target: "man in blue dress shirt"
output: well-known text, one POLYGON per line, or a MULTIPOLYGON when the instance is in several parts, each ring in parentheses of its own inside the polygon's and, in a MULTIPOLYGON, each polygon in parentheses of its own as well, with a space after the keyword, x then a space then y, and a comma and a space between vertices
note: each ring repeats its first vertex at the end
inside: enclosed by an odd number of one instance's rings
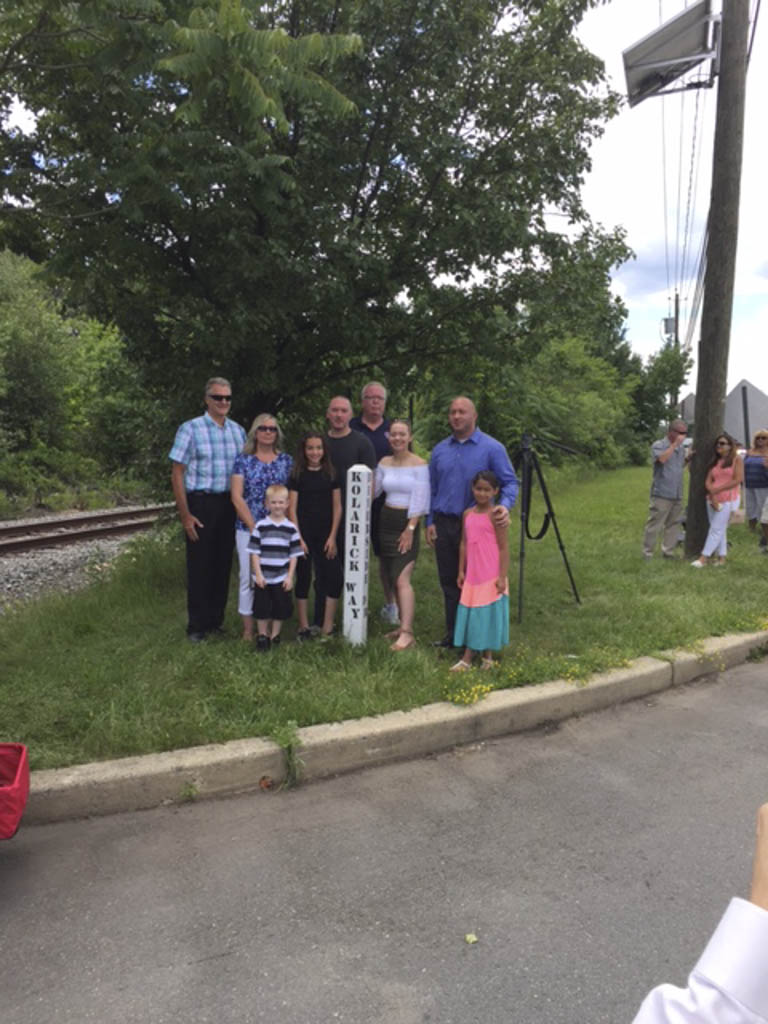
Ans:
POLYGON ((473 504, 471 482, 476 473, 482 470, 492 470, 499 480, 500 492, 497 506, 493 514, 498 524, 506 528, 509 523, 509 510, 514 506, 518 488, 518 482, 505 448, 501 443, 477 428, 477 412, 470 398, 459 396, 450 404, 449 417, 452 434, 433 448, 430 462, 431 510, 427 518, 426 540, 435 549, 439 578, 444 597, 446 635, 435 646, 452 647, 460 590, 457 583, 463 512, 473 504))
POLYGON ((228 418, 232 399, 232 389, 226 378, 214 377, 206 383, 204 391, 205 413, 179 426, 169 457, 172 462, 172 487, 180 519, 186 534, 188 637, 191 642, 199 642, 209 634, 221 632, 228 592, 234 541, 235 511, 230 498, 230 478, 235 458, 242 450, 246 436, 243 427, 228 418))

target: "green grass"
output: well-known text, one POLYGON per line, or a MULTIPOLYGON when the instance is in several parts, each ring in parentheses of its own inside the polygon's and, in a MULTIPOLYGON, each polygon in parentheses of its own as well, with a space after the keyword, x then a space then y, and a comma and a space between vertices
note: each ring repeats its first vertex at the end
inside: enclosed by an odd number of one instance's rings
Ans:
POLYGON ((85 511, 96 510, 127 504, 148 504, 153 502, 154 496, 150 486, 127 476, 114 474, 76 487, 68 487, 62 484, 59 489, 52 489, 42 493, 28 492, 10 495, 0 487, 0 521, 16 518, 35 517, 48 512, 70 511, 74 509, 85 511))
MULTIPOLYGON (((470 703, 486 683, 498 688, 532 684, 559 677, 582 681, 594 673, 670 647, 693 647, 706 636, 765 628, 768 614, 768 557, 758 554, 755 538, 743 527, 731 527, 733 546, 725 569, 694 570, 684 562, 641 559, 641 537, 647 504, 648 472, 640 468, 574 477, 547 473, 548 487, 583 604, 575 604, 552 530, 540 543, 527 543, 524 622, 516 625, 518 521, 512 527, 511 640, 498 671, 455 678, 447 672, 452 660, 437 655, 427 643, 442 634, 442 604, 432 553, 424 546, 415 572, 418 648, 398 655, 390 653, 377 614, 381 601, 376 585, 372 587, 369 644, 355 649, 343 643, 293 645, 294 623, 289 624, 282 649, 259 657, 237 639, 239 628, 233 591, 227 626, 232 636, 198 646, 186 643, 183 547, 178 527, 136 540, 109 571, 93 567, 94 584, 76 595, 50 597, 8 610, 0 619, 0 740, 28 743, 33 767, 39 769, 251 736, 279 735, 291 721, 301 726, 414 707, 445 698, 470 703)), ((530 524, 535 533, 543 515, 540 494, 535 492, 530 524)))

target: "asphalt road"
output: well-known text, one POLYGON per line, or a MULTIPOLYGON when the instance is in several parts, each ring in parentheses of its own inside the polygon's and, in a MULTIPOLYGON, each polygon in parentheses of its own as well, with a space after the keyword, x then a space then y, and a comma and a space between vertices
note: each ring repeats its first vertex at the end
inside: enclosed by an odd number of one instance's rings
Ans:
POLYGON ((768 663, 744 665, 719 677, 543 731, 282 792, 21 830, 14 840, 0 844, 0 1018, 4 1024, 52 1024, 87 1021, 140 1024, 322 1024, 339 1021, 355 1024, 620 1024, 631 1020, 647 988, 663 980, 682 982, 732 894, 746 894, 750 870, 754 811, 768 796, 768 663))

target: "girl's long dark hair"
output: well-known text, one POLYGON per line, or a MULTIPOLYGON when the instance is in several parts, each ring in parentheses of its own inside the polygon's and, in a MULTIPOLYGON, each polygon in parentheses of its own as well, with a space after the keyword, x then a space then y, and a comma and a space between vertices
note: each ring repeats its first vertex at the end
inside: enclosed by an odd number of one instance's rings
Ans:
POLYGON ((721 458, 718 452, 717 444, 720 439, 724 439, 728 441, 730 445, 730 451, 728 457, 723 459, 723 463, 724 467, 728 467, 732 466, 737 454, 736 442, 734 438, 726 432, 720 432, 715 439, 713 456, 707 468, 709 470, 713 468, 717 465, 721 458))
POLYGON ((472 479, 471 484, 472 488, 478 481, 483 481, 487 483, 496 491, 500 491, 500 485, 497 477, 493 471, 489 470, 481 470, 476 473, 472 479))
POLYGON ((304 434, 299 443, 296 453, 291 473, 291 479, 297 482, 301 474, 307 467, 307 463, 305 451, 306 442, 311 439, 319 439, 323 445, 323 456, 320 465, 321 471, 331 480, 336 479, 336 472, 329 454, 326 436, 318 431, 309 431, 304 434))

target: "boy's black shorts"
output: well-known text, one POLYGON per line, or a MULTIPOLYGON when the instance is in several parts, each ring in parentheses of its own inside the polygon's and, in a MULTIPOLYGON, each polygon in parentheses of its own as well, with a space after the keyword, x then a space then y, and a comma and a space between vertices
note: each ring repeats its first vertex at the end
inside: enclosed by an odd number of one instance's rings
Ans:
POLYGON ((262 588, 254 584, 253 614, 256 619, 265 620, 276 620, 285 621, 291 617, 293 609, 291 591, 284 590, 282 583, 268 584, 262 588))

